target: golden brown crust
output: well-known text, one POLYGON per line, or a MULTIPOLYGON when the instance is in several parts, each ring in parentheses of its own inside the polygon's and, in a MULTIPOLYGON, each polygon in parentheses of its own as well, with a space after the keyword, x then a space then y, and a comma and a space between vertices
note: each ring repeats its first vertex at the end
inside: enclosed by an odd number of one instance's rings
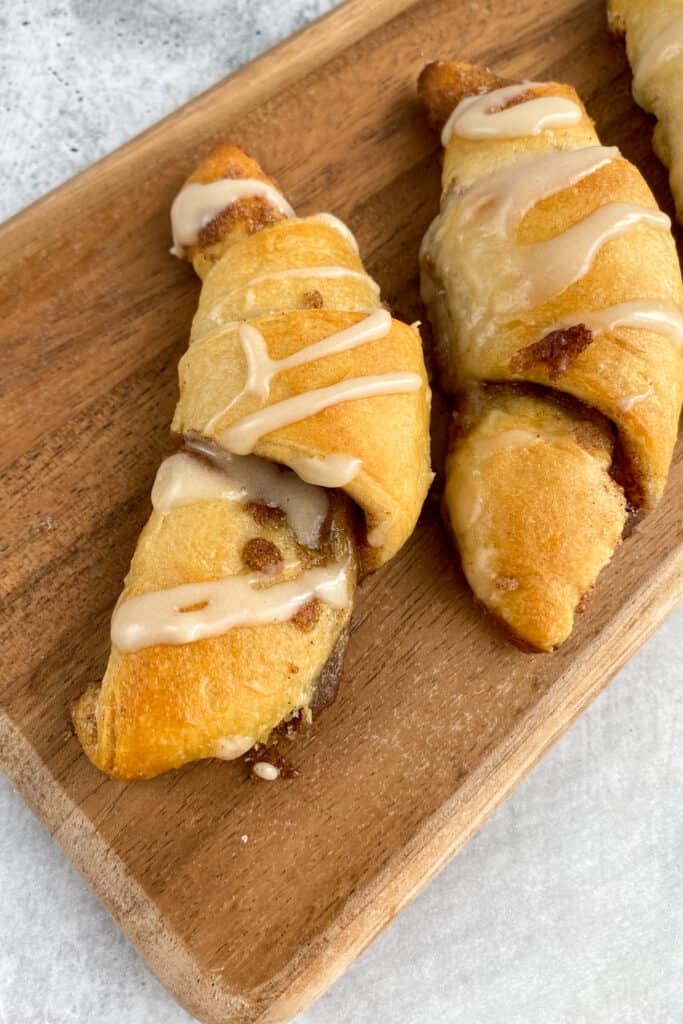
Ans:
MULTIPOLYGON (((147 778, 194 760, 211 757, 236 757, 233 741, 265 742, 276 725, 299 707, 310 704, 317 681, 346 628, 350 609, 321 604, 316 621, 309 614, 307 632, 292 620, 260 626, 234 628, 224 635, 180 645, 156 645, 125 653, 114 648, 101 686, 91 687, 73 707, 73 721, 82 746, 95 765, 116 778, 147 778)), ((349 562, 351 590, 355 580, 354 516, 350 501, 343 495, 331 493, 330 517, 320 551, 314 553, 299 544, 285 519, 257 525, 246 506, 220 499, 176 508, 163 517, 155 511, 140 537, 121 600, 142 593, 243 572, 242 552, 256 537, 278 549, 286 563, 304 568, 311 563, 349 562)), ((273 583, 299 573, 290 569, 271 577, 273 583)))
MULTIPOLYGON (((670 337, 640 327, 592 333, 580 315, 644 298, 682 307, 683 291, 673 240, 665 230, 640 225, 602 245, 586 275, 553 297, 487 332, 483 321, 481 344, 461 346, 459 331, 473 269, 460 240, 455 240, 440 263, 428 249, 421 259, 423 292, 435 330, 437 362, 444 387, 463 403, 448 460, 445 513, 458 540, 466 573, 478 597, 518 638, 537 649, 550 650, 568 636, 576 610, 618 542, 626 522, 625 488, 630 502, 654 505, 663 490, 674 444, 683 388, 683 369, 678 346, 670 337), (473 471, 480 484, 483 513, 470 518, 462 511, 473 471), (619 443, 615 445, 609 420, 619 429, 619 443), (481 385, 515 381, 501 389, 481 385), (551 389, 559 389, 569 399, 559 401, 551 389)), ((597 134, 573 89, 555 82, 532 87, 535 96, 557 95, 577 103, 583 114, 575 124, 530 136, 511 138, 451 138, 444 155, 443 196, 457 200, 472 184, 536 155, 599 145, 597 134)), ((654 198, 637 170, 622 158, 610 161, 574 185, 541 200, 526 213, 517 231, 517 244, 530 246, 554 239, 604 205, 616 201, 656 210, 654 198)), ((419 89, 430 121, 440 127, 460 99, 508 84, 486 70, 457 62, 440 62, 424 70, 419 89)), ((495 283, 495 262, 485 268, 495 283)))
MULTIPOLYGON (((181 395, 173 426, 178 432, 203 434, 210 418, 238 396, 244 376, 244 359, 235 324, 246 319, 264 332, 271 359, 283 357, 357 321, 380 302, 375 286, 365 275, 362 260, 339 231, 314 217, 286 220, 252 230, 244 220, 223 237, 217 259, 208 266, 205 252, 195 256, 194 264, 205 280, 191 332, 191 346, 180 365, 181 395), (306 278, 282 276, 284 271, 319 266, 349 268, 349 276, 306 278), (212 396, 206 382, 210 375, 221 384, 221 396, 212 396), (207 401, 213 397, 217 404, 209 414, 207 401)), ((379 546, 364 545, 361 555, 362 572, 374 570, 394 555, 412 532, 431 481, 428 433, 430 398, 418 329, 393 321, 388 337, 276 377, 269 402, 351 377, 392 372, 418 372, 426 386, 412 395, 400 394, 333 406, 321 414, 265 436, 255 449, 255 453, 287 465, 293 459, 339 453, 361 458, 361 472, 345 489, 365 513, 368 531, 386 527, 386 538, 379 546)), ((235 146, 224 146, 206 159, 196 180, 212 181, 227 168, 235 175, 273 182, 235 146)), ((247 401, 235 404, 230 415, 213 428, 214 436, 250 409, 247 401)))
POLYGON ((682 34, 683 4, 678 0, 607 0, 609 27, 614 33, 625 37, 627 55, 634 75, 633 90, 634 99, 642 108, 658 118, 653 135, 653 148, 657 156, 669 169, 670 186, 674 199, 679 223, 683 224, 683 53, 675 47, 682 34), (653 59, 652 48, 660 53, 661 60, 653 59), (667 44, 663 51, 662 43, 667 44))
MULTIPOLYGON (((198 274, 203 277, 224 252, 226 244, 240 237, 245 237, 265 227, 285 219, 285 215, 261 197, 250 197, 232 203, 201 229, 197 244, 187 247, 185 255, 193 264, 198 274)), ((257 161, 250 157, 237 145, 230 143, 223 143, 210 152, 187 179, 185 184, 208 184, 224 178, 238 180, 247 178, 259 180, 278 189, 277 183, 264 173, 257 161)))
MULTIPOLYGON (((340 452, 361 459, 361 468, 344 490, 364 512, 369 530, 380 527, 384 534, 378 546, 364 545, 360 552, 362 571, 366 573, 392 558, 412 532, 431 481, 428 440, 429 420, 429 393, 420 337, 415 329, 393 320, 388 334, 374 342, 290 369, 273 379, 266 404, 271 405, 309 391, 325 388, 345 379, 399 371, 417 374, 424 382, 420 391, 343 402, 263 435, 253 447, 254 454, 285 465, 296 465, 296 460, 340 452)), ((227 428, 262 405, 251 395, 239 400, 244 374, 244 358, 237 325, 233 324, 193 342, 179 365, 180 396, 172 427, 178 434, 220 437, 227 428)), ((335 311, 326 308, 260 317, 251 321, 265 341, 271 359, 280 359, 360 321, 365 314, 335 311)))
POLYGON ((572 402, 509 386, 485 387, 464 400, 447 460, 444 513, 458 545, 465 574, 477 597, 523 647, 540 651, 550 651, 567 639, 584 596, 618 544, 627 519, 625 496, 609 474, 614 441, 610 427, 602 418, 572 402))
MULTIPOLYGON (((433 269, 423 260, 423 287, 431 276, 435 298, 429 313, 447 326, 437 330, 437 355, 446 385, 455 391, 476 381, 515 379, 555 386, 600 411, 617 425, 635 486, 632 501, 639 495, 647 508, 655 505, 663 493, 676 435, 683 383, 680 349, 672 339, 643 327, 603 333, 565 363, 558 377, 554 360, 529 359, 530 348, 543 340, 542 327, 570 321, 571 315, 642 299, 659 300, 680 308, 683 304, 683 288, 674 241, 667 231, 640 224, 601 247, 589 272, 569 287, 508 324, 503 323, 480 349, 469 357, 450 336, 448 319, 457 323, 458 296, 451 296, 452 311, 439 312, 443 287, 438 268, 433 269), (627 398, 647 393, 647 399, 631 407, 627 398)), ((606 204, 620 202, 657 210, 655 199, 637 169, 622 157, 609 162, 573 186, 538 202, 525 216, 517 233, 520 245, 540 244, 557 236, 606 204)), ((456 179, 477 180, 520 159, 520 155, 599 145, 599 140, 588 117, 575 126, 523 139, 451 139, 445 155, 444 184, 446 188, 456 179)), ((582 105, 571 88, 547 82, 538 88, 539 95, 560 94, 582 105)), ((442 81, 449 73, 457 83, 467 79, 466 65, 443 63, 440 72, 442 81)), ((455 260, 450 283, 456 290, 459 273, 455 260)))
POLYGON ((455 106, 465 97, 489 92, 495 89, 511 84, 510 80, 500 77, 487 68, 459 62, 447 61, 435 61, 425 65, 418 78, 418 95, 426 109, 429 123, 436 130, 440 132, 455 106))
POLYGON ((593 340, 593 333, 583 324, 577 324, 570 327, 552 331, 536 342, 532 343, 516 352, 510 360, 509 366, 512 374, 522 376, 536 365, 545 367, 549 381, 556 382, 593 340))
MULTIPOLYGON (((342 607, 314 598, 287 621, 232 628, 223 635, 183 644, 158 644, 125 653, 113 647, 103 682, 90 688, 73 707, 73 721, 84 749, 95 765, 116 778, 147 778, 201 758, 238 758, 248 746, 261 750, 275 728, 302 708, 305 715, 333 699, 341 672, 359 563, 357 509, 344 492, 328 491, 330 509, 317 549, 299 542, 283 510, 258 501, 202 500, 153 514, 139 540, 122 598, 254 572, 264 573, 264 587, 292 580, 310 567, 346 565, 350 600, 342 607)), ((263 328, 271 359, 282 358, 356 320, 377 303, 377 291, 344 233, 315 218, 286 220, 264 198, 253 198, 231 203, 205 226, 187 254, 204 283, 189 350, 181 368, 181 396, 174 423, 180 434, 212 434, 203 415, 211 401, 229 404, 245 383, 244 357, 226 342, 237 341, 235 323, 252 322, 263 328), (289 275, 290 268, 340 267, 349 274, 289 275)), ((337 363, 334 384, 348 376, 414 369, 425 382, 419 393, 343 403, 292 427, 266 436, 256 454, 285 465, 292 457, 359 452, 365 466, 347 489, 365 510, 368 526, 386 526, 386 537, 377 548, 363 547, 363 566, 367 571, 391 557, 412 530, 430 481, 428 426, 429 393, 417 330, 393 321, 386 344, 364 345, 354 353, 352 374, 337 363), (393 424, 394 436, 387 444, 386 423, 393 424)), ((256 163, 235 146, 225 145, 208 155, 187 183, 208 183, 223 178, 252 178, 274 185, 256 163)), ((276 398, 281 385, 308 392, 319 373, 329 373, 329 359, 319 359, 293 371, 276 374, 270 389, 276 398)))

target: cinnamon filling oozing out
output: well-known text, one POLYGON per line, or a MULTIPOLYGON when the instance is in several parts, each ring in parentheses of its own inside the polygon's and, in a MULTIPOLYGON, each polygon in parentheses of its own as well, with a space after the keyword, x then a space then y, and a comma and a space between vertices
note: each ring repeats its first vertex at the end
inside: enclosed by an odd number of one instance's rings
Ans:
POLYGON ((256 537, 247 541, 242 550, 242 561, 247 568, 255 572, 260 572, 273 575, 282 569, 284 562, 282 554, 276 544, 265 538, 256 537))
POLYGON ((323 298, 320 292, 316 288, 303 293, 303 304, 305 308, 315 309, 323 307, 323 298))
POLYGON ((577 324, 570 327, 553 331, 540 340, 525 347, 515 354, 508 365, 513 373, 523 373, 539 365, 547 367, 548 376, 551 381, 558 380, 575 360, 593 341, 593 332, 583 324, 577 324))
POLYGON ((255 501, 246 503, 245 508, 259 526, 276 526, 282 523, 286 520, 286 514, 280 507, 269 506, 264 503, 255 501))
POLYGON ((319 620, 322 610, 322 603, 318 598, 314 598, 301 607, 298 612, 294 615, 290 621, 299 629, 304 632, 311 631, 315 626, 319 620))
POLYGON ((201 228, 198 237, 198 246, 204 250, 220 242, 229 234, 231 227, 239 222, 244 223, 246 230, 250 234, 285 219, 284 214, 277 210, 265 199, 259 196, 232 202, 214 218, 201 228))

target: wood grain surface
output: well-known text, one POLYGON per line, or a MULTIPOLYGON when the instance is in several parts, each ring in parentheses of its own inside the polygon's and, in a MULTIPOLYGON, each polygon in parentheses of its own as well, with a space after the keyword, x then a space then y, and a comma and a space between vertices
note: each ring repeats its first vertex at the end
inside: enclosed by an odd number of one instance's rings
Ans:
MULTIPOLYGON (((438 204, 439 153, 415 100, 415 79, 424 61, 440 56, 485 61, 510 76, 565 79, 581 92, 606 144, 616 144, 641 167, 666 211, 672 212, 665 172, 650 152, 651 123, 633 103, 622 45, 608 36, 601 0, 502 0, 455 4, 447 0, 354 0, 219 85, 3 226, 0 333, 4 354, 3 668, 0 754, 2 766, 165 984, 190 1011, 207 1023, 287 1021, 323 990, 470 836, 670 610, 682 592, 683 462, 679 445, 664 502, 621 547, 567 645, 555 655, 527 655, 509 646, 471 600, 431 499, 414 536, 399 558, 363 584, 340 697, 293 752, 303 777, 275 785, 245 783, 242 765, 206 762, 151 782, 128 785, 107 780, 88 763, 68 727, 68 704, 102 673, 107 656, 109 619, 141 526, 148 515, 150 484, 167 439, 176 393, 176 364, 185 346, 199 286, 189 267, 169 257, 169 205, 186 172, 219 140, 232 137, 260 160, 301 212, 332 210, 350 222, 368 266, 400 317, 421 317, 416 288, 418 243, 438 204)), ((435 401, 436 453, 445 406, 435 401)))

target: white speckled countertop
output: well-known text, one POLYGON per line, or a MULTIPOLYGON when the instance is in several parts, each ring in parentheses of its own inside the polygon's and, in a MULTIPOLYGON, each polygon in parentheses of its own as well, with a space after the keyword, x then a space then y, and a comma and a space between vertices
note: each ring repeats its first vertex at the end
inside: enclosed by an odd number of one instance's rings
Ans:
MULTIPOLYGON (((469 1024, 683 1024, 683 612, 678 610, 472 842, 314 1007, 299 1017, 300 1024, 422 1024, 426 1021, 469 1024)), ((129 0, 8 0, 0 6, 0 60, 2 120, 0 220, 112 149, 333 4, 333 0, 151 0, 145 4, 129 0)), ((163 990, 6 781, 0 778, 0 1024, 180 1024, 190 1019, 163 990)))

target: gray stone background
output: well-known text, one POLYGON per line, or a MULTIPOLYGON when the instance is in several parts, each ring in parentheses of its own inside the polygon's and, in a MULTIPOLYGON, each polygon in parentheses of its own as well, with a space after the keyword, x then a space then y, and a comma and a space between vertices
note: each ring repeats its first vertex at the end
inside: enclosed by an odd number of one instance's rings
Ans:
MULTIPOLYGON (((683 706, 681 650, 683 611, 668 621, 480 833, 318 1003, 299 1018, 300 1024, 416 1024, 428 1021, 469 1024, 683 1024, 683 706)), ((5 218, 178 106, 248 59, 335 4, 330 0, 193 0, 71 0, 0 0, 0 181, 0 219, 5 218)), ((179 1024, 190 1020, 157 983, 101 907, 4 779, 0 779, 0 1024, 179 1024)))

